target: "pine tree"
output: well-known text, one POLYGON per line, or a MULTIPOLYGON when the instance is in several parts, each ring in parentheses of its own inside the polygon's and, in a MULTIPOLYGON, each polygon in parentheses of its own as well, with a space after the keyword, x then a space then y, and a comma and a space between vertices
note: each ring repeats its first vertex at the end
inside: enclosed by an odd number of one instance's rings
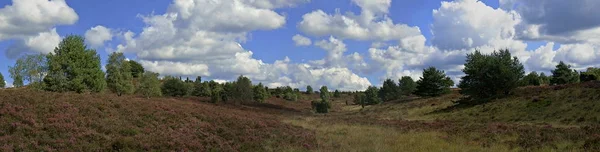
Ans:
POLYGON ((556 67, 556 69, 551 71, 553 75, 552 76, 550 82, 551 85, 557 85, 566 84, 575 83, 579 82, 579 76, 576 70, 569 69, 571 68, 571 65, 568 65, 561 61, 560 62, 556 67))
POLYGON ((157 97, 162 96, 161 87, 161 86, 160 82, 158 78, 159 74, 158 73, 148 72, 143 73, 141 79, 141 84, 138 90, 138 92, 139 92, 147 98, 153 97, 157 97))
POLYGON ((342 97, 341 96, 341 95, 340 91, 336 89, 334 92, 333 97, 338 98, 342 97))
POLYGON ((253 99, 253 89, 251 80, 248 78, 243 76, 239 76, 236 82, 233 83, 234 89, 231 93, 232 93, 232 97, 235 102, 245 102, 249 101, 253 99))
POLYGON ((380 96, 383 101, 389 101, 397 99, 400 93, 399 88, 395 82, 391 79, 386 79, 383 84, 382 88, 379 91, 379 98, 380 96))
POLYGON ((429 67, 429 68, 423 70, 423 75, 420 80, 417 81, 417 89, 414 94, 425 97, 433 97, 438 96, 449 93, 450 91, 450 87, 454 84, 452 80, 448 77, 445 75, 444 71, 438 70, 434 67, 429 67))
POLYGON ((365 92, 365 101, 364 101, 366 105, 373 105, 378 104, 382 102, 381 98, 378 96, 379 92, 379 90, 378 88, 374 86, 369 86, 365 92))
POLYGON ((322 100, 323 101, 328 102, 330 98, 330 94, 328 90, 327 86, 322 86, 320 89, 320 97, 322 100))
POLYGON ((524 67, 519 61, 517 57, 513 57, 508 50, 499 50, 487 55, 482 54, 478 51, 467 55, 467 59, 463 71, 466 75, 461 80, 459 86, 461 89, 461 93, 475 99, 485 99, 483 101, 487 101, 487 99, 501 97, 509 94, 514 89, 519 86, 519 82, 524 76, 524 67))
POLYGON ((134 89, 132 80, 133 78, 131 70, 130 62, 127 61, 123 53, 117 52, 112 52, 109 56, 106 67, 107 71, 107 86, 112 92, 117 93, 119 97, 123 94, 129 94, 133 93, 134 89))
POLYGON ((58 92, 69 91, 74 91, 81 93, 86 91, 99 92, 103 91, 106 85, 105 75, 101 68, 100 59, 99 55, 97 54, 95 50, 87 49, 84 40, 81 36, 70 35, 64 38, 55 49, 54 52, 47 55, 48 65, 48 75, 43 79, 46 86, 45 90, 58 92))
POLYGON ((411 94, 416 90, 417 86, 417 84, 411 77, 407 76, 403 76, 399 81, 399 86, 401 94, 407 96, 411 94))

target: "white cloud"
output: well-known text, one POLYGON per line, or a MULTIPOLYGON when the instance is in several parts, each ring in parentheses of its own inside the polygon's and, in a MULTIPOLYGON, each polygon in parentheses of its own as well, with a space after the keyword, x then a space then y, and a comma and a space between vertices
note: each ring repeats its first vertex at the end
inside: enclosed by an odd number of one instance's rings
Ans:
POLYGON ((113 36, 113 34, 112 30, 103 26, 99 25, 94 27, 93 27, 85 32, 85 38, 88 43, 89 44, 93 47, 100 47, 104 45, 104 42, 112 40, 113 36))
POLYGON ((8 5, 0 9, 0 40, 2 40, 28 37, 38 35, 39 33, 46 32, 56 25, 69 25, 73 24, 78 20, 78 16, 73 9, 66 4, 64 0, 13 0, 12 5, 8 5))
POLYGON ((369 1, 365 0, 353 0, 362 10, 360 15, 356 15, 350 12, 342 14, 338 11, 334 14, 328 14, 321 10, 317 10, 303 15, 303 20, 298 24, 298 28, 303 32, 309 35, 321 37, 324 36, 333 36, 342 39, 369 40, 382 41, 399 40, 408 37, 416 36, 421 34, 419 27, 413 27, 403 24, 394 24, 390 18, 386 16, 388 9, 391 4, 391 0, 373 0, 369 1))
POLYGON ((292 39, 294 42, 296 46, 308 46, 312 44, 312 41, 308 38, 298 34, 297 34, 293 36, 292 39))
POLYGON ((58 45, 62 39, 58 34, 55 29, 51 29, 50 31, 39 33, 36 35, 25 37, 11 45, 7 48, 6 53, 7 57, 11 58, 15 58, 24 53, 41 53, 46 54, 52 52, 58 45))

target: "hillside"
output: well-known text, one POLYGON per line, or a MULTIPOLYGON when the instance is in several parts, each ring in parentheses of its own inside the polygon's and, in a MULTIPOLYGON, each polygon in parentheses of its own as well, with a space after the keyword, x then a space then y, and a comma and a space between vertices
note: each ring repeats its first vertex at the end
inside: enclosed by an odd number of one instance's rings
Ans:
MULTIPOLYGON (((308 130, 279 122, 281 116, 260 112, 260 106, 253 107, 218 105, 202 103, 200 99, 170 99, 166 98, 148 99, 131 96, 118 97, 112 94, 97 94, 53 93, 20 89, 0 90, 0 151, 95 151, 128 150, 145 151, 150 150, 167 151, 171 150, 182 151, 256 151, 302 150, 310 147, 315 141, 314 133, 308 130)), ((276 109, 272 112, 282 111, 276 109)))

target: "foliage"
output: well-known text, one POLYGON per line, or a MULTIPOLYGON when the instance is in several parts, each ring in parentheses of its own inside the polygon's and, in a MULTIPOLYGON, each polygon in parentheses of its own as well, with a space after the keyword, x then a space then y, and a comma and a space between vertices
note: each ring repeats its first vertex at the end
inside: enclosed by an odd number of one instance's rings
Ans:
POLYGON ((409 76, 403 76, 399 81, 399 89, 401 93, 401 95, 403 95, 407 96, 411 94, 415 91, 417 87, 417 83, 409 76))
POLYGON ((382 102, 381 98, 378 96, 379 92, 380 92, 378 88, 374 86, 369 86, 365 92, 365 96, 363 104, 364 102, 367 105, 373 105, 378 104, 382 102))
POLYGON ((202 82, 200 76, 198 76, 194 82, 194 87, 192 95, 194 96, 205 97, 210 97, 212 93, 212 90, 210 86, 209 82, 202 82))
POLYGON ((24 85, 23 78, 24 69, 24 65, 22 60, 17 60, 17 61, 14 66, 10 67, 9 65, 9 70, 10 76, 13 80, 13 86, 16 87, 21 87, 24 85))
POLYGON ((328 113, 330 108, 331 108, 331 106, 329 102, 322 100, 315 100, 317 101, 312 101, 311 104, 313 108, 318 113, 328 113))
POLYGON ((366 103, 366 95, 363 93, 355 93, 354 96, 354 103, 357 104, 361 105, 364 109, 364 107, 366 103))
POLYGON ((386 79, 383 83, 383 85, 381 89, 379 91, 379 97, 381 97, 382 101, 389 101, 397 99, 400 94, 400 92, 399 88, 395 82, 391 79, 386 79))
POLYGON ((508 50, 499 50, 487 55, 482 54, 478 51, 467 55, 466 63, 463 72, 467 75, 462 78, 458 87, 461 88, 461 93, 475 99, 485 99, 508 95, 512 90, 519 86, 520 79, 523 78, 524 72, 524 67, 519 61, 517 57, 512 57, 508 50))
POLYGON ((119 52, 112 52, 109 56, 106 67, 107 76, 106 79, 108 88, 113 92, 118 94, 120 96, 123 94, 128 94, 133 93, 134 89, 133 82, 132 83, 133 75, 132 77, 130 62, 126 61, 124 54, 119 52))
POLYGON ((542 78, 534 71, 523 77, 523 78, 520 83, 521 83, 521 86, 540 86, 542 83, 542 78))
POLYGON ((224 91, 222 86, 220 85, 215 85, 214 87, 210 87, 212 88, 211 93, 211 102, 214 103, 220 103, 218 102, 223 101, 223 95, 224 95, 223 91, 224 91))
POLYGON ((548 76, 543 72, 541 73, 540 73, 539 77, 541 85, 549 85, 550 81, 551 78, 548 76))
POLYGON ((341 95, 340 91, 336 89, 334 92, 333 97, 336 98, 340 98, 341 96, 341 95))
POLYGON ((6 87, 6 83, 3 75, 2 74, 1 72, 0 74, 0 88, 5 88, 6 87))
POLYGON ((42 79, 47 72, 48 66, 47 68, 47 63, 45 55, 41 54, 35 55, 29 55, 23 56, 18 59, 13 67, 9 67, 9 71, 11 75, 11 77, 15 80, 13 85, 16 87, 24 86, 24 82, 26 79, 29 84, 38 83, 42 82, 42 79))
POLYGON ((148 71, 143 74, 142 75, 141 80, 141 84, 137 91, 147 98, 154 97, 158 97, 162 96, 160 80, 158 78, 159 75, 160 74, 148 71))
POLYGON ((284 99, 290 101, 296 101, 298 100, 298 96, 297 93, 292 92, 288 92, 284 94, 284 99))
POLYGON ((103 91, 106 85, 105 75, 101 68, 100 58, 94 49, 87 49, 84 42, 84 39, 80 36, 71 35, 64 38, 55 49, 54 52, 47 55, 48 64, 48 74, 43 80, 46 86, 45 90, 58 92, 73 91, 80 93, 87 91, 99 92, 103 91))
POLYGON ((259 85, 254 86, 253 90, 254 94, 254 101, 262 103, 265 102, 265 101, 268 97, 267 90, 266 92, 265 88, 262 83, 257 84, 259 85))
POLYGON ((177 78, 168 76, 163 79, 164 80, 163 84, 161 88, 162 92, 162 94, 166 96, 177 97, 181 97, 186 95, 187 94, 187 90, 186 85, 184 82, 177 78))
POLYGON ((132 74, 133 78, 136 78, 141 77, 142 74, 144 74, 145 70, 143 66, 139 63, 133 60, 129 60, 128 62, 129 62, 131 68, 130 72, 131 70, 131 76, 132 74))
POLYGON ((328 90, 327 86, 322 86, 320 89, 320 96, 321 100, 325 101, 329 101, 330 97, 330 94, 328 90))
POLYGON ((307 94, 312 94, 314 92, 313 89, 310 85, 308 85, 306 91, 307 94))
POLYGON ((243 76, 239 76, 236 82, 233 83, 234 87, 234 91, 233 89, 232 92, 230 92, 232 95, 232 99, 236 102, 245 102, 249 101, 253 99, 253 89, 251 80, 248 78, 243 76))
POLYGON ((433 97, 438 96, 449 93, 450 91, 449 87, 450 88, 454 83, 450 78, 445 75, 444 71, 438 70, 434 67, 429 67, 429 68, 423 70, 423 76, 417 82, 417 89, 415 90, 415 94, 419 96, 426 97, 433 97))
POLYGON ((577 71, 575 70, 571 70, 571 65, 568 65, 561 61, 560 62, 556 67, 556 69, 551 71, 553 75, 552 76, 550 82, 551 85, 559 85, 564 84, 577 83, 579 80, 579 76, 577 71))
POLYGON ((581 82, 594 81, 600 80, 600 68, 599 68, 589 67, 586 72, 581 72, 580 75, 580 80, 581 82))

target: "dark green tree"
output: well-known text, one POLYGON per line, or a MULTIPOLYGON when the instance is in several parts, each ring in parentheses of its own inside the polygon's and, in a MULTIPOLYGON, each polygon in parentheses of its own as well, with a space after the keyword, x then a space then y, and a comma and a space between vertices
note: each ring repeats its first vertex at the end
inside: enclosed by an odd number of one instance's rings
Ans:
POLYGON ((378 88, 374 86, 369 86, 365 92, 365 99, 364 101, 366 105, 373 105, 378 104, 382 102, 381 98, 378 96, 379 92, 379 90, 378 88))
POLYGON ((411 94, 416 90, 417 86, 417 84, 411 77, 407 76, 403 76, 399 81, 399 87, 401 94, 407 96, 411 94))
POLYGON ((560 62, 556 67, 556 69, 551 71, 553 75, 552 76, 550 82, 551 85, 559 85, 566 84, 575 83, 579 82, 579 76, 577 71, 571 69, 571 65, 568 65, 561 61, 560 62))
POLYGON ((400 94, 400 92, 399 88, 395 82, 391 79, 386 79, 383 84, 382 88, 379 91, 379 97, 381 97, 382 101, 389 101, 397 99, 400 94))
POLYGON ((523 78, 521 81, 521 85, 524 86, 540 86, 542 83, 542 81, 540 77, 537 73, 538 72, 533 71, 524 77, 523 78))
POLYGON ((251 101, 253 98, 253 89, 251 80, 248 78, 243 76, 239 76, 236 82, 233 83, 234 87, 234 89, 232 93, 233 100, 238 103, 243 102, 251 101))
POLYGON ((5 88, 6 87, 6 83, 3 75, 2 74, 1 72, 0 74, 0 88, 5 88))
POLYGON ((64 38, 55 49, 54 52, 47 55, 48 67, 48 73, 44 79, 45 89, 49 91, 61 92, 68 91, 74 91, 81 93, 86 91, 99 92, 103 91, 106 86, 105 74, 101 68, 100 58, 94 49, 87 49, 84 40, 85 39, 80 36, 71 35, 64 38))
POLYGON ((162 94, 166 96, 177 97, 182 97, 186 95, 187 91, 186 84, 181 80, 177 78, 168 76, 164 78, 164 80, 163 84, 161 88, 162 94))
POLYGON ((429 67, 429 68, 423 70, 423 76, 417 82, 417 88, 415 92, 416 95, 424 97, 431 97, 440 96, 444 94, 446 94, 450 92, 450 87, 454 85, 454 83, 450 78, 445 75, 444 71, 436 69, 435 67, 429 67))
POLYGON ((588 71, 582 72, 580 74, 580 80, 581 82, 594 81, 600 80, 600 68, 597 68, 591 67, 586 70, 588 71))
POLYGON ((131 73, 134 78, 142 77, 141 76, 143 73, 144 75, 145 70, 143 66, 139 63, 133 60, 129 60, 128 62, 129 62, 131 69, 131 73))
POLYGON ((539 77, 541 85, 549 85, 550 81, 551 78, 548 76, 543 72, 541 73, 540 73, 539 77))
POLYGON ((257 84, 259 85, 254 86, 253 90, 254 94, 254 101, 261 103, 265 102, 265 101, 268 97, 267 91, 265 89, 262 83, 257 84))
POLYGON ((524 77, 524 67, 519 61, 517 57, 512 57, 508 50, 499 50, 487 55, 482 54, 478 51, 467 55, 467 59, 463 71, 466 75, 461 80, 459 86, 461 89, 461 93, 475 99, 486 99, 499 97, 507 95, 514 89, 519 86, 519 81, 524 77))
POLYGON ((112 52, 109 56, 106 67, 107 73, 106 81, 108 87, 112 92, 117 93, 119 97, 123 94, 129 94, 133 93, 134 89, 133 83, 132 81, 133 77, 131 73, 131 67, 129 63, 126 59, 123 53, 117 52, 112 52))
POLYGON ((140 93, 147 98, 154 97, 158 97, 162 96, 160 80, 158 78, 159 74, 157 73, 147 71, 143 74, 142 75, 140 85, 138 89, 137 90, 138 93, 140 93))
POLYGON ((307 94, 312 94, 314 92, 313 89, 310 85, 308 85, 306 91, 307 94))
POLYGON ((212 87, 210 88, 212 88, 211 93, 211 102, 214 103, 218 103, 222 101, 223 101, 224 96, 223 98, 224 93, 223 93, 224 91, 222 86, 220 85, 216 85, 212 87))
POLYGON ((354 103, 357 104, 361 105, 362 108, 364 108, 364 106, 365 106, 367 102, 366 101, 366 95, 363 93, 358 93, 358 92, 354 94, 354 103))

